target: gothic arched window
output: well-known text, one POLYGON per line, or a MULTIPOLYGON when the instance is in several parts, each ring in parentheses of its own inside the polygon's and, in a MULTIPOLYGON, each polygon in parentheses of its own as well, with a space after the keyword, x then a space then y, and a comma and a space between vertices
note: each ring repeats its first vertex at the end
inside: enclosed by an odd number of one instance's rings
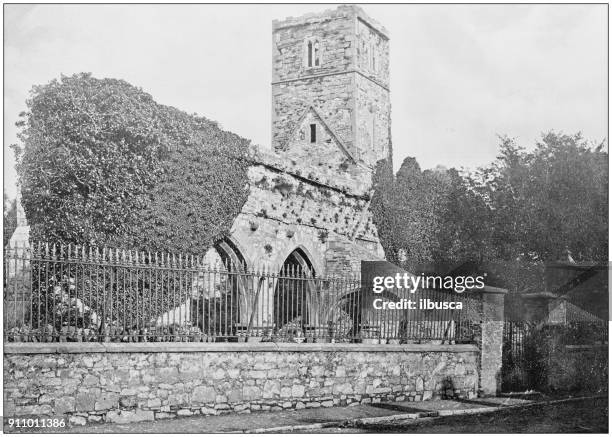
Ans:
POLYGON ((310 39, 306 41, 306 66, 309 68, 320 67, 321 63, 321 46, 319 41, 315 39, 310 39))

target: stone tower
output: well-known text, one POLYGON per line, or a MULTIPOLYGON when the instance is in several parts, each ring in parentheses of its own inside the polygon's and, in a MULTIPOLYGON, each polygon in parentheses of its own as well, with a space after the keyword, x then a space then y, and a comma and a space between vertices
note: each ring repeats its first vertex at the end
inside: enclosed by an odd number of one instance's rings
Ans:
POLYGON ((373 168, 378 160, 389 156, 390 99, 389 88, 389 38, 386 29, 371 19, 358 6, 344 5, 332 10, 273 22, 272 125, 272 145, 275 150, 297 158, 314 156, 334 161, 342 154, 348 163, 363 168, 373 168))

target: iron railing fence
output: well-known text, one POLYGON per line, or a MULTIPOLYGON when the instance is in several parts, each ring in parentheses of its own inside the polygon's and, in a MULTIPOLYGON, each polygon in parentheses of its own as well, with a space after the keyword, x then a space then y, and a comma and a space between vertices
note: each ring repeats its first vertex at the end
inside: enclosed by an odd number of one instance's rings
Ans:
POLYGON ((6 249, 4 253, 4 341, 35 341, 39 342, 88 341, 100 342, 237 341, 347 342, 392 343, 431 341, 472 342, 479 338, 482 301, 476 294, 420 290, 408 297, 395 294, 377 295, 363 287, 358 276, 316 277, 296 264, 286 264, 278 270, 264 267, 253 270, 227 260, 221 265, 206 265, 203 257, 129 251, 116 249, 37 244, 26 247, 6 249), (399 301, 406 297, 419 300, 461 302, 463 309, 391 309, 382 303, 399 301))

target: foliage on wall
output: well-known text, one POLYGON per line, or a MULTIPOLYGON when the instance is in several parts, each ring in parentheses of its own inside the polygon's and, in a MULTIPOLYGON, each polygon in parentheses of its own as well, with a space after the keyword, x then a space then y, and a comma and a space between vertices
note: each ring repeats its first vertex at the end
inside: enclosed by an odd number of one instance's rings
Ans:
POLYGON ((241 209, 248 195, 247 163, 245 159, 248 141, 219 128, 215 122, 156 103, 150 95, 122 80, 93 78, 90 74, 80 73, 34 87, 27 102, 28 111, 21 114, 19 138, 24 146, 14 146, 25 214, 31 227, 31 239, 98 245, 118 245, 144 249, 202 253, 214 242, 228 233, 232 222, 241 209))

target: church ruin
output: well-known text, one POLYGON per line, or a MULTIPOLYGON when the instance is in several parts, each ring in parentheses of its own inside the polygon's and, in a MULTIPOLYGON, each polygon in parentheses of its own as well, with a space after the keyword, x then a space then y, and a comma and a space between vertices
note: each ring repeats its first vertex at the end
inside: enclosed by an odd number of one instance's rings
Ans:
MULTIPOLYGON (((250 196, 233 224, 230 237, 219 242, 207 255, 208 262, 223 261, 249 269, 265 266, 273 270, 280 270, 289 263, 318 277, 360 272, 360 260, 379 260, 385 257, 369 208, 372 195, 372 179, 377 160, 391 157, 389 147, 390 116, 389 73, 389 39, 387 31, 356 6, 343 5, 334 10, 273 22, 272 91, 272 150, 254 146, 250 152, 251 165, 248 172, 251 188, 250 196)), ((18 197, 18 226, 9 243, 10 247, 28 246, 29 230, 18 197)))
MULTIPOLYGON (((383 260, 384 255, 371 214, 372 180, 377 161, 390 157, 389 39, 387 31, 356 6, 343 5, 334 10, 273 22, 272 91, 272 149, 252 147, 249 154, 251 164, 248 171, 250 194, 241 212, 233 223, 230 236, 218 242, 204 257, 208 265, 224 265, 228 270, 243 272, 263 269, 272 274, 286 271, 312 278, 358 276, 362 260, 383 260)), ((275 298, 275 285, 272 281, 259 295, 257 282, 242 280, 235 284, 236 299, 241 301, 236 321, 247 324, 256 307, 256 323, 268 325, 278 318, 279 311, 270 311, 275 298)), ((18 227, 10 241, 9 247, 28 246, 29 233, 22 208, 18 206, 18 227)), ((159 323, 169 319, 187 321, 189 301, 159 317, 159 323)), ((193 284, 194 296, 202 290, 197 279, 193 284)))
POLYGON ((390 157, 389 143, 390 121, 389 68, 389 39, 387 31, 363 12, 360 7, 343 5, 334 10, 273 22, 272 126, 272 150, 252 149, 250 173, 251 193, 242 211, 233 224, 230 238, 219 243, 216 248, 222 258, 229 258, 250 268, 264 263, 279 271, 290 262, 318 277, 359 272, 361 260, 381 260, 384 255, 369 208, 372 194, 372 178, 377 160, 390 157))

